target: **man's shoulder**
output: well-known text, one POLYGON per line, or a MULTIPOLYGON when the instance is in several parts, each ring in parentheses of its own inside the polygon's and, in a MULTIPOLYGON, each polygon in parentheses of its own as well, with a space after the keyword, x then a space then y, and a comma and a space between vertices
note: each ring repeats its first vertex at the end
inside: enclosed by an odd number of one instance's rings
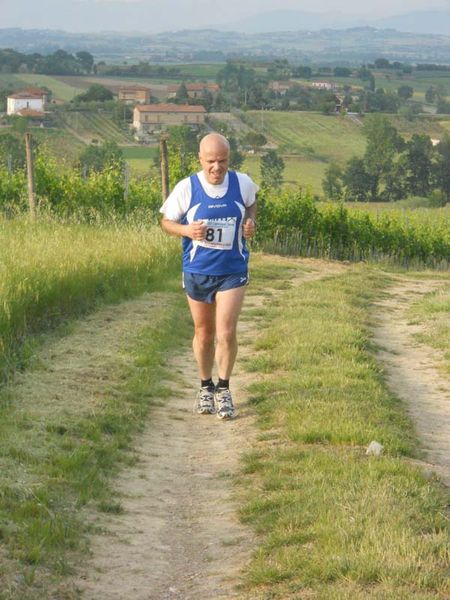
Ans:
POLYGON ((254 193, 258 191, 259 187, 248 174, 235 171, 236 175, 241 188, 252 191, 254 193))
POLYGON ((175 185, 173 189, 172 194, 176 194, 190 192, 191 190, 191 177, 189 176, 182 179, 175 185))
POLYGON ((254 183, 253 179, 246 173, 235 171, 235 173, 239 181, 243 181, 247 183, 254 183))

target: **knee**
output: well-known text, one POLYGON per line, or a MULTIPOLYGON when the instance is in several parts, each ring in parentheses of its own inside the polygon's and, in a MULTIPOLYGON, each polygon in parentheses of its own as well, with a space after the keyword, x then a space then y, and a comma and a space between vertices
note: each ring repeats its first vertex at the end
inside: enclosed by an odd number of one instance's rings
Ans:
POLYGON ((214 342, 215 333, 214 330, 208 327, 195 327, 195 336, 197 340, 200 344, 205 346, 213 344, 214 342))
POLYGON ((230 346, 236 343, 236 328, 226 329, 222 330, 217 333, 217 343, 221 345, 230 346))

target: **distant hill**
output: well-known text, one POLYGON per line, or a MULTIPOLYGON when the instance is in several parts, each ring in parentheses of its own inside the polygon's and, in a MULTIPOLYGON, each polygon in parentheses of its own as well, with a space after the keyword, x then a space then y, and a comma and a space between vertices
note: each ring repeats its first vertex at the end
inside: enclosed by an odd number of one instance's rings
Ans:
POLYGON ((218 29, 248 33, 257 33, 306 30, 316 31, 324 29, 342 29, 367 26, 383 29, 395 29, 401 32, 450 35, 450 9, 438 10, 416 11, 380 19, 369 18, 357 14, 353 15, 345 14, 339 12, 317 13, 295 10, 282 10, 265 12, 243 19, 229 23, 225 25, 214 26, 218 29))
POLYGON ((361 24, 358 20, 338 12, 322 14, 296 10, 278 10, 255 14, 254 16, 231 22, 225 25, 215 25, 214 27, 220 30, 233 31, 244 33, 263 33, 293 31, 316 31, 324 29, 343 29, 361 24))
POLYGON ((391 28, 403 32, 440 34, 445 35, 450 35, 450 9, 444 10, 417 11, 378 20, 373 23, 374 26, 381 28, 391 28))
MULTIPOLYGON (((312 61, 324 64, 359 64, 383 57, 393 61, 439 63, 450 64, 450 36, 400 32, 390 29, 378 29, 370 27, 355 27, 341 30, 336 29, 276 31, 265 33, 249 33, 222 31, 209 29, 185 30, 155 34, 111 32, 87 33, 71 33, 55 30, 0 29, 0 48, 12 48, 25 53, 38 52, 46 55, 60 48, 72 53, 84 50, 91 52, 96 59, 115 63, 123 61, 130 63, 146 60, 156 63, 209 62, 224 62, 227 58, 247 57, 265 61, 277 58, 286 58, 293 62, 307 63, 312 61)), ((293 20, 290 25, 296 26, 293 20)))

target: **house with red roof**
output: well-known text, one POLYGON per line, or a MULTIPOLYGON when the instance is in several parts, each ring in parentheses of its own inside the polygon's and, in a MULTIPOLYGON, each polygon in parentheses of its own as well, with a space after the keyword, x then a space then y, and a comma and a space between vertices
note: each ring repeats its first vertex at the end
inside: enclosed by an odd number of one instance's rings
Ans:
MULTIPOLYGON (((214 83, 185 83, 187 94, 190 99, 200 99, 204 98, 207 92, 211 93, 215 97, 219 93, 220 89, 218 85, 214 83)), ((181 84, 176 85, 169 85, 167 89, 167 97, 170 99, 176 98, 177 93, 181 86, 181 84)))
POLYGON ((7 96, 7 115, 32 116, 44 116, 45 104, 47 100, 47 92, 39 88, 28 88, 7 96), (22 114, 23 111, 28 111, 28 114, 22 114))
POLYGON ((133 126, 136 132, 137 137, 145 137, 146 134, 158 132, 162 131, 169 126, 180 125, 184 125, 196 128, 205 123, 206 110, 203 106, 180 104, 172 104, 168 103, 164 104, 138 105, 134 108, 133 119, 133 126))
POLYGON ((149 88, 142 86, 129 85, 131 86, 123 86, 119 88, 118 93, 118 100, 126 103, 127 104, 134 104, 138 103, 143 104, 150 104, 151 93, 149 88))

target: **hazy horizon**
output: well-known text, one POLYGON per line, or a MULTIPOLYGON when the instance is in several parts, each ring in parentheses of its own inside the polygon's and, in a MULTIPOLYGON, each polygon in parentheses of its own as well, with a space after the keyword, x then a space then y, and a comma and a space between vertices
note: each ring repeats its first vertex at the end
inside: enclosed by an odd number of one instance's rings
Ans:
POLYGON ((348 0, 345 4, 334 0, 248 0, 245 4, 237 0, 231 0, 225 5, 222 0, 103 0, 42 0, 38 3, 30 0, 0 0, 1 19, 0 28, 17 27, 27 29, 60 29, 70 32, 130 31, 153 33, 183 29, 203 28, 216 26, 225 27, 241 20, 262 15, 272 11, 302 11, 322 16, 335 17, 338 26, 341 17, 348 17, 357 22, 358 18, 377 19, 395 16, 415 11, 426 11, 450 9, 450 0, 437 0, 430 3, 425 0, 367 0, 363 6, 358 0, 348 0))

